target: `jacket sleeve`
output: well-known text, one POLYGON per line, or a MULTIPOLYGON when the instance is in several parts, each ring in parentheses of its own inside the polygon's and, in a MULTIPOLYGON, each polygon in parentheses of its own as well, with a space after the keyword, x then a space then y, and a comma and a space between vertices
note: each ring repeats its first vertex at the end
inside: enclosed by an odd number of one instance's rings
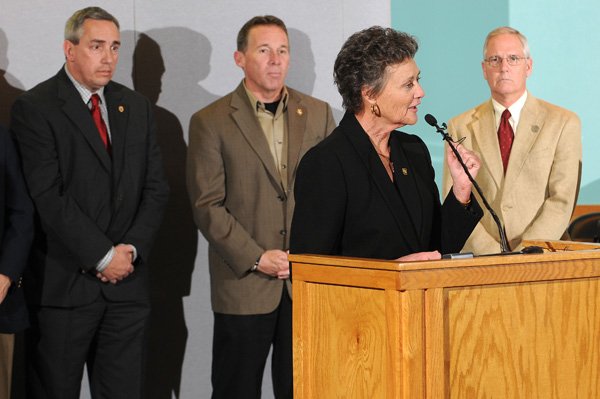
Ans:
POLYGON ((3 189, 4 199, 4 222, 0 254, 0 273, 6 275, 13 281, 17 281, 22 273, 26 265, 33 236, 33 207, 26 188, 18 158, 16 149, 9 135, 5 131, 0 131, 1 148, 4 153, 4 185, 3 189))
POLYGON ((57 144, 54 136, 61 133, 53 130, 52 126, 42 113, 39 105, 34 103, 25 97, 19 97, 13 106, 11 124, 11 130, 15 136, 21 154, 24 174, 26 183, 40 219, 45 229, 61 240, 71 253, 75 254, 85 269, 93 270, 100 259, 109 251, 113 244, 111 241, 92 219, 85 214, 74 199, 64 189, 64 178, 61 174, 59 165, 57 144))
POLYGON ((161 154, 156 135, 156 125, 150 103, 146 98, 144 102, 146 108, 144 111, 147 118, 148 134, 147 144, 146 171, 142 184, 142 193, 135 217, 129 229, 122 240, 123 243, 134 245, 137 251, 138 257, 147 260, 155 236, 161 225, 163 212, 169 197, 169 187, 165 177, 161 154))

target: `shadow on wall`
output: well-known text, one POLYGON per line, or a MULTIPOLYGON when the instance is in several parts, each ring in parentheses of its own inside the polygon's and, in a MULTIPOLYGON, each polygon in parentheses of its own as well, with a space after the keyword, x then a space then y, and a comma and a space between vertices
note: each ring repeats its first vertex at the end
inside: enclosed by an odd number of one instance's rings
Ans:
POLYGON ((288 28, 288 32, 290 47, 290 65, 286 81, 286 85, 307 94, 312 95, 316 78, 314 54, 312 53, 310 37, 305 33, 295 28, 288 28))
MULTIPOLYGON (((310 37, 305 33, 297 29, 288 27, 288 33, 290 45, 290 54, 291 58, 289 71, 286 81, 286 85, 302 92, 306 94, 313 95, 314 87, 316 79, 316 73, 315 69, 316 65, 312 49, 310 37)), ((340 121, 345 111, 332 108, 333 115, 335 120, 340 121)), ((331 66, 330 81, 333 86, 333 65, 331 66)))
POLYGON ((8 65, 8 60, 7 56, 8 48, 8 40, 4 31, 0 28, 0 124, 8 128, 10 120, 10 110, 15 99, 24 92, 20 83, 11 75, 7 73, 8 65))
MULTIPOLYGON (((209 103, 216 97, 203 90, 197 83, 207 75, 209 70, 208 58, 204 59, 211 52, 196 48, 199 43, 209 43, 203 36, 184 27, 148 31, 139 35, 133 55, 132 78, 134 88, 149 98, 153 105, 157 128, 158 143, 162 152, 166 175, 171 189, 171 195, 165 211, 164 220, 156 240, 150 259, 150 288, 152 311, 149 324, 148 339, 146 394, 148 398, 169 399, 180 396, 182 370, 188 334, 184 312, 183 298, 190 295, 191 286, 198 241, 198 237, 185 184, 185 164, 187 148, 182 123, 187 124, 191 113, 199 107, 199 103, 209 103), (194 55, 204 58, 202 63, 190 62, 194 55), (158 104, 160 96, 161 104, 168 104, 168 109, 158 104)), ((131 32, 123 32, 122 36, 131 37, 131 32)))

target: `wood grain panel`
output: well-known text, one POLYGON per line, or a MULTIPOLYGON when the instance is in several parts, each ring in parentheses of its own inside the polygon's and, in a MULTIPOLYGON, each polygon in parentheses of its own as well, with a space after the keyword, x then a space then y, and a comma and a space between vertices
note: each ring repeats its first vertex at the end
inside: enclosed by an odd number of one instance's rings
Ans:
POLYGON ((415 290, 401 292, 401 305, 402 307, 400 316, 401 320, 402 368, 402 398, 423 398, 425 391, 425 340, 424 299, 424 295, 423 291, 415 290))
POLYGON ((430 399, 447 397, 448 377, 447 371, 448 365, 446 350, 445 346, 447 342, 446 328, 447 322, 445 315, 445 289, 437 288, 439 289, 430 289, 425 291, 425 321, 426 329, 425 333, 426 339, 426 398, 430 399))
POLYGON ((451 398, 600 398, 600 358, 600 279, 594 278, 563 282, 559 281, 542 283, 514 284, 448 290, 448 323, 450 386, 451 398))
POLYGON ((307 398, 384 398, 387 390, 387 384, 385 372, 388 364, 387 355, 387 327, 385 318, 386 304, 385 291, 316 284, 308 284, 304 304, 308 308, 307 319, 301 324, 307 336, 318 337, 310 345, 310 354, 306 350, 307 346, 300 344, 304 349, 304 374, 310 378, 308 384, 311 388, 300 397, 307 398))

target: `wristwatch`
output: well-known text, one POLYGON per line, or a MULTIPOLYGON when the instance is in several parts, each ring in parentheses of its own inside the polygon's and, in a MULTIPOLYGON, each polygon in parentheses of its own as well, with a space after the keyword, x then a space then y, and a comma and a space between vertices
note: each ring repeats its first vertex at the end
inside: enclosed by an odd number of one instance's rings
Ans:
POLYGON ((250 270, 250 272, 255 272, 258 268, 258 267, 260 260, 261 257, 259 255, 259 257, 254 264, 250 270))

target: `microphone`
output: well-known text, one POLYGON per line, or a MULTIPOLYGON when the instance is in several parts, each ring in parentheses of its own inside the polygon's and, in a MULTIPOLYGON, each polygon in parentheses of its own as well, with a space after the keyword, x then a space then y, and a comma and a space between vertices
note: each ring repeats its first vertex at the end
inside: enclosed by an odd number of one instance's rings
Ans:
POLYGON ((489 254, 477 255, 480 257, 495 256, 502 255, 500 256, 512 255, 543 254, 544 252, 543 248, 539 246, 528 246, 518 251, 510 252, 502 252, 498 254, 489 254))
POLYGON ((426 114, 424 118, 427 123, 433 127, 435 127, 437 132, 443 136, 443 140, 447 142, 461 165, 467 176, 475 188, 482 200, 486 209, 488 210, 498 228, 500 239, 501 253, 508 253, 511 251, 506 237, 505 230, 500 220, 495 212, 489 204, 481 189, 470 173, 462 158, 453 143, 454 143, 447 131, 447 127, 446 123, 442 123, 442 128, 437 124, 437 120, 432 114, 426 114))
POLYGON ((489 254, 475 255, 471 252, 461 253, 451 253, 442 255, 442 259, 470 259, 476 257, 502 256, 510 255, 537 254, 543 254, 544 252, 543 248, 539 246, 528 246, 518 251, 495 253, 489 254))

